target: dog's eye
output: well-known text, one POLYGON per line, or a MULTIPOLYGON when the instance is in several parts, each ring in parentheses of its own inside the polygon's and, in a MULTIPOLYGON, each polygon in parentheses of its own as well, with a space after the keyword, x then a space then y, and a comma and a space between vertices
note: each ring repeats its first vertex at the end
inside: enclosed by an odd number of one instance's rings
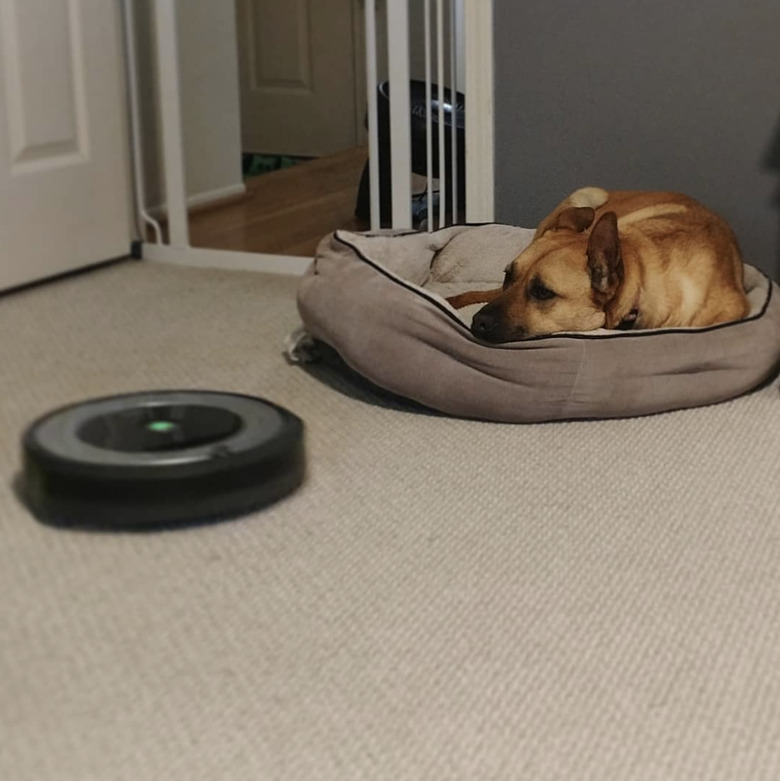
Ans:
POLYGON ((547 287, 539 280, 535 279, 532 284, 529 293, 532 298, 539 301, 546 301, 555 298, 557 294, 552 290, 547 287))

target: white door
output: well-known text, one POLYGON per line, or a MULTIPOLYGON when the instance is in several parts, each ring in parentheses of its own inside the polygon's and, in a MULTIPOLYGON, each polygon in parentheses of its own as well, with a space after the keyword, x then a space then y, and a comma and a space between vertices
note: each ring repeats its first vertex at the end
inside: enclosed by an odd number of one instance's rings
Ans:
POLYGON ((359 55, 355 43, 357 30, 361 29, 360 4, 353 0, 237 0, 240 70, 243 150, 250 152, 307 156, 318 156, 335 153, 358 145, 358 136, 356 60, 359 55))
POLYGON ((128 254, 131 238, 130 188, 118 0, 0 0, 0 290, 128 254))

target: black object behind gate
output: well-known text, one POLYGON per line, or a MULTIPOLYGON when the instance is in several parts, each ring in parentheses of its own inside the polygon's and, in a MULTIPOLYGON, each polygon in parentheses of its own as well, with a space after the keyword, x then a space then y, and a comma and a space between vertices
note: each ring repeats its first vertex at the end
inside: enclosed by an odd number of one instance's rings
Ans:
MULTIPOLYGON (((445 87, 442 91, 444 104, 446 187, 445 193, 449 216, 453 199, 453 178, 451 174, 453 157, 452 128, 454 121, 456 129, 457 192, 458 214, 452 222, 460 222, 465 214, 466 199, 465 144, 465 95, 456 91, 454 104, 452 98, 452 90, 445 87)), ((379 161, 380 223, 384 228, 392 226, 390 130, 390 91, 389 82, 381 82, 377 88, 379 161)), ((411 118, 411 172, 425 177, 427 173, 426 114, 426 87, 424 81, 412 80, 410 84, 411 118)), ((431 84, 432 150, 432 166, 434 179, 438 179, 440 168, 438 135, 439 127, 439 88, 437 84, 431 84)), ((413 196, 412 211, 414 224, 416 228, 431 214, 434 221, 438 220, 438 193, 413 196)), ((356 204, 355 217, 366 221, 370 221, 370 178, 368 162, 362 173, 356 204)))

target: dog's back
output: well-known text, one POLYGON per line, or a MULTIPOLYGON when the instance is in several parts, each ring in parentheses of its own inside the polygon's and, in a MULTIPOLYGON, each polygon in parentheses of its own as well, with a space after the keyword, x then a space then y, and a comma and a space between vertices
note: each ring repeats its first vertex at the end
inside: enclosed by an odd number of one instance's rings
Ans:
POLYGON ((675 192, 607 191, 597 188, 584 188, 570 195, 539 227, 537 237, 560 210, 573 204, 591 206, 595 211, 594 224, 607 210, 616 213, 626 279, 624 297, 632 294, 631 276, 640 288, 644 327, 705 326, 743 318, 749 309, 743 286, 743 263, 737 240, 731 227, 719 216, 689 196, 675 192))

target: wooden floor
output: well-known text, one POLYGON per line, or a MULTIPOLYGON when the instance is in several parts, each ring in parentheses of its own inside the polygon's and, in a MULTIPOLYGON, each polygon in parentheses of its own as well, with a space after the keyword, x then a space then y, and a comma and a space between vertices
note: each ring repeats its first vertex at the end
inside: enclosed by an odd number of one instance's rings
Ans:
POLYGON ((322 236, 338 228, 364 230, 369 227, 354 217, 355 204, 360 177, 367 158, 366 148, 358 148, 247 179, 247 194, 231 203, 190 213, 191 244, 197 247, 235 250, 298 256, 312 256, 322 236))

